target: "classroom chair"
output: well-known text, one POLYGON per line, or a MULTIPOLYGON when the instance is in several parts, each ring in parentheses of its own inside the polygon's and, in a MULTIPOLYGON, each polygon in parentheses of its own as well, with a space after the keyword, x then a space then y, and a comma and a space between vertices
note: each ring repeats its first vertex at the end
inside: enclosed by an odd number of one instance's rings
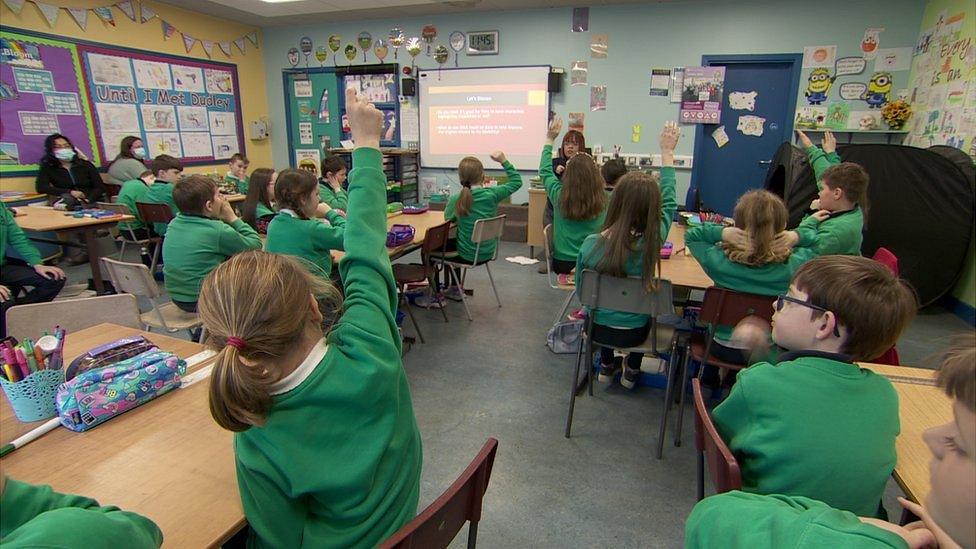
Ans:
POLYGON ((699 322, 705 324, 706 329, 705 333, 698 331, 692 334, 685 349, 681 373, 682 379, 679 397, 677 422, 675 430, 675 446, 679 446, 684 413, 684 403, 689 361, 694 360, 700 364, 697 376, 700 379, 707 365, 730 371, 737 371, 746 368, 749 364, 736 364, 725 361, 711 354, 716 329, 720 326, 734 326, 747 316, 756 316, 770 322, 773 314, 773 297, 737 292, 713 286, 706 289, 699 316, 699 322))
POLYGON ((704 472, 706 460, 708 464, 708 469, 717 493, 721 493, 741 489, 742 485, 740 468, 734 455, 720 436, 711 419, 702 394, 700 380, 696 378, 692 380, 693 397, 695 409, 695 434, 697 466, 697 500, 701 501, 704 497, 704 472))
POLYGON ((142 329, 137 299, 134 295, 120 294, 102 296, 13 306, 6 311, 6 323, 8 334, 20 340, 27 338, 38 338, 46 330, 51 331, 55 325, 59 325, 70 333, 103 323, 111 323, 131 328, 142 329))
MULTIPOLYGON (((421 264, 412 264, 396 263, 392 265, 394 278, 397 286, 400 303, 403 303, 421 343, 425 342, 424 338, 412 310, 409 300, 404 297, 407 285, 427 281, 429 295, 434 296, 436 270, 433 262, 434 254, 439 251, 443 260, 451 226, 450 221, 427 229, 421 248, 421 264)), ((440 307, 444 320, 448 323, 448 319, 444 306, 440 307)), ((453 279, 453 270, 451 275, 453 279)))
MULTIPOLYGON (((872 259, 884 265, 896 276, 900 275, 899 265, 897 256, 887 249, 880 246, 872 257, 872 259)), ((900 358, 897 351, 896 346, 893 346, 880 356, 867 362, 892 365, 900 365, 900 358)))
MULTIPOLYGON (((577 281, 576 292, 582 304, 592 310, 599 308, 610 309, 625 312, 651 315, 651 327, 646 341, 637 347, 618 350, 625 352, 638 352, 660 356, 657 346, 658 339, 668 338, 673 341, 673 328, 660 324, 658 319, 663 315, 674 314, 671 281, 656 278, 657 290, 648 292, 640 277, 615 277, 601 274, 591 269, 586 269, 581 273, 577 273, 577 281)), ((593 395, 593 345, 605 345, 591 337, 594 319, 594 314, 588 314, 583 329, 584 344, 578 350, 571 391, 565 434, 566 439, 570 437, 576 397, 581 391, 580 371, 585 350, 587 371, 585 380, 589 394, 593 395)), ((671 385, 670 375, 674 370, 673 366, 668 368, 668 387, 671 385)), ((675 353, 669 358, 673 361, 675 353)))
POLYGON ((107 182, 103 182, 106 198, 111 202, 115 202, 117 197, 121 190, 121 185, 116 184, 107 182))
MULTIPOLYGON (((154 236, 143 239, 137 237, 132 229, 124 229, 118 228, 121 239, 121 248, 118 257, 120 261, 124 260, 124 253, 126 248, 126 244, 130 243, 139 245, 142 251, 148 255, 148 245, 154 245, 154 250, 151 258, 150 271, 155 273, 158 258, 161 248, 162 242, 162 238, 158 236, 154 236)), ((113 202, 111 203, 99 202, 96 207, 124 215, 132 215, 132 213, 127 205, 113 202)))
POLYGON ((553 226, 550 224, 545 226, 543 230, 544 249, 544 261, 546 262, 548 283, 551 288, 570 292, 564 302, 563 306, 553 322, 553 325, 562 321, 572 302, 572 300, 575 295, 575 285, 565 284, 559 284, 557 275, 553 271, 551 267, 551 250, 550 246, 553 230, 553 226))
POLYGON ((472 549, 476 546, 478 524, 481 519, 483 498, 488 486, 496 453, 498 442, 495 438, 489 438, 475 458, 452 485, 436 500, 410 522, 405 525, 380 545, 380 549, 407 549, 411 548, 436 549, 447 549, 465 522, 469 522, 467 548, 472 549))
POLYGON ((442 267, 448 267, 452 271, 456 268, 462 270, 461 278, 458 282, 462 303, 469 321, 473 320, 468 307, 464 288, 467 272, 480 266, 484 266, 488 275, 498 307, 502 306, 490 268, 490 262, 496 261, 498 254, 498 242, 504 230, 506 216, 504 214, 493 217, 477 220, 472 231, 472 241, 476 246, 474 258, 478 257, 482 243, 495 241, 496 245, 494 253, 488 260, 467 262, 459 258, 442 260, 442 267))
POLYGON ((136 202, 138 216, 147 226, 151 227, 155 223, 163 223, 168 224, 174 218, 174 214, 168 204, 154 203, 136 202))
POLYGON ((128 263, 102 257, 101 261, 104 269, 117 291, 147 298, 152 306, 152 310, 139 315, 144 330, 149 331, 154 327, 163 329, 167 332, 172 333, 182 330, 186 330, 192 334, 192 330, 202 325, 202 322, 197 314, 185 312, 171 302, 159 304, 157 300, 162 296, 162 292, 150 272, 148 267, 140 263, 128 263))

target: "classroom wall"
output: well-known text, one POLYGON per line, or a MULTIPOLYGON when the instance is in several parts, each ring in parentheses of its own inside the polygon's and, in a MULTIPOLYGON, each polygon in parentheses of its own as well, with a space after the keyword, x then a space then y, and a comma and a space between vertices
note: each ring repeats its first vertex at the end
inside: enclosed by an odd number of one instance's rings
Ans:
MULTIPOLYGON (((380 20, 264 29, 269 110, 275 126, 271 136, 275 166, 282 167, 290 162, 284 126, 284 105, 281 70, 288 67, 287 52, 304 36, 312 37, 315 47, 326 42, 330 34, 341 34, 343 44, 353 43, 359 32, 366 30, 375 38, 385 38, 394 25, 402 27, 409 36, 418 36, 423 24, 436 24, 441 44, 452 31, 499 30, 500 55, 460 58, 461 67, 548 64, 567 69, 563 92, 553 96, 553 109, 565 118, 568 112, 585 111, 587 146, 621 144, 625 153, 656 152, 659 129, 666 120, 677 119, 678 107, 665 98, 648 96, 650 68, 699 65, 702 54, 761 53, 801 53, 805 45, 839 44, 839 51, 850 51, 859 44, 866 27, 885 27, 881 40, 882 47, 914 45, 925 4, 916 0, 886 0, 854 2, 844 0, 802 1, 720 1, 673 2, 638 5, 589 7, 589 32, 571 33, 572 8, 565 8, 380 20), (589 61, 589 84, 608 85, 607 111, 589 111, 589 87, 569 87, 568 70, 575 59, 589 61), (590 34, 609 34, 608 59, 590 59, 590 34), (641 124, 643 129, 641 143, 631 143, 631 125, 641 124)), ((458 188, 455 172, 446 170, 424 170, 422 175, 437 175, 439 186, 449 183, 458 188)), ((686 126, 677 154, 693 154, 694 129, 686 126)), ((678 199, 683 203, 690 177, 690 170, 678 170, 678 199)), ((436 68, 436 62, 420 54, 417 65, 424 68, 436 68)), ((517 203, 528 199, 524 189, 512 198, 517 203)), ((409 63, 409 56, 401 50, 399 63, 409 63)), ((906 87, 908 82, 895 82, 896 89, 906 87)), ((539 136, 540 149, 545 136, 539 136)))
MULTIPOLYGON (((217 41, 235 40, 256 28, 151 1, 142 1, 143 5, 149 6, 159 16, 145 23, 134 22, 116 8, 112 9, 116 27, 111 27, 101 22, 94 13, 89 12, 87 31, 83 31, 66 10, 61 10, 55 26, 51 27, 33 4, 27 3, 19 14, 14 14, 4 3, 0 9, 0 23, 6 26, 156 52, 207 59, 201 43, 196 43, 190 53, 186 52, 181 34, 176 33, 168 40, 164 40, 161 28, 161 19, 196 38, 217 41)), ((215 43, 213 54, 213 60, 237 64, 239 80, 243 121, 245 125, 250 121, 267 116, 268 111, 263 50, 254 48, 248 41, 246 53, 242 55, 234 48, 232 58, 227 58, 215 43)), ((245 140, 246 153, 253 166, 272 165, 271 142, 245 140)), ((0 177, 0 187, 4 190, 34 190, 34 177, 0 177)), ((57 4, 64 7, 92 7, 92 1, 58 0, 57 4)), ((214 172, 215 167, 205 166, 187 167, 186 173, 214 172)), ((226 162, 220 162, 217 169, 223 174, 226 162)), ((258 29, 258 43, 263 47, 261 33, 258 29)), ((94 5, 107 5, 103 2, 94 5)))

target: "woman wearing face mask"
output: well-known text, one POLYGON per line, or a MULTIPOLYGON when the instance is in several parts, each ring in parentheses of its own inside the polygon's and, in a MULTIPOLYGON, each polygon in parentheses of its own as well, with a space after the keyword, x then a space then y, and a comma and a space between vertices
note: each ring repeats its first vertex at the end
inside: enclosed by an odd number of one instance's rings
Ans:
POLYGON ((108 182, 114 184, 121 185, 128 181, 137 179, 146 168, 144 161, 146 157, 146 152, 142 141, 139 137, 133 136, 128 136, 122 139, 119 153, 109 166, 108 173, 108 182))
POLYGON ((68 138, 60 134, 51 134, 45 140, 45 154, 39 161, 40 167, 35 183, 36 191, 50 196, 54 201, 69 195, 83 204, 93 204, 104 197, 104 189, 101 177, 96 168, 90 161, 81 158, 68 138))

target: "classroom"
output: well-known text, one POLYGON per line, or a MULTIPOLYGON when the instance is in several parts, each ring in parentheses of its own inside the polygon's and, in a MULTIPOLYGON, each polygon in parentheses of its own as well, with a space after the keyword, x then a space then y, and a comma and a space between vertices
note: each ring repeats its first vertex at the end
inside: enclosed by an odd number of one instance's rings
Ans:
POLYGON ((976 548, 976 6, 969 0, 703 0, 575 2, 552 0, 436 2, 275 0, 1 0, 0 16, 0 544, 12 547, 265 547, 976 548))

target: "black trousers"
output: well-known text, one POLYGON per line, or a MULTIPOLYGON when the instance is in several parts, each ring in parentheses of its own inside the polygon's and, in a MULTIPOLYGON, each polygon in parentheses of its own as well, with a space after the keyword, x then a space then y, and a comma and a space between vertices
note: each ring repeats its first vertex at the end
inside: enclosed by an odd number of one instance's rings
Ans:
POLYGON ((551 260, 551 267, 555 273, 560 274, 569 274, 576 266, 576 261, 567 261, 556 259, 554 256, 551 260))
MULTIPOLYGON (((599 342, 608 346, 599 346, 602 364, 612 364, 614 358, 613 349, 618 348, 636 347, 645 341, 649 332, 650 324, 641 327, 628 329, 622 328, 615 328, 594 323, 591 336, 594 342, 599 342)), ((638 369, 643 357, 643 353, 629 353, 626 360, 627 368, 638 369)))
POLYGON ((10 290, 11 299, 0 303, 0 338, 6 337, 5 313, 11 307, 17 305, 48 302, 53 300, 65 285, 66 280, 49 279, 39 274, 31 267, 21 260, 7 257, 3 266, 0 270, 0 285, 6 286, 10 290), (24 295, 17 297, 22 290, 27 290, 24 295))
POLYGON ((192 313, 197 313, 197 302, 184 302, 173 299, 172 302, 180 309, 185 312, 192 313))

